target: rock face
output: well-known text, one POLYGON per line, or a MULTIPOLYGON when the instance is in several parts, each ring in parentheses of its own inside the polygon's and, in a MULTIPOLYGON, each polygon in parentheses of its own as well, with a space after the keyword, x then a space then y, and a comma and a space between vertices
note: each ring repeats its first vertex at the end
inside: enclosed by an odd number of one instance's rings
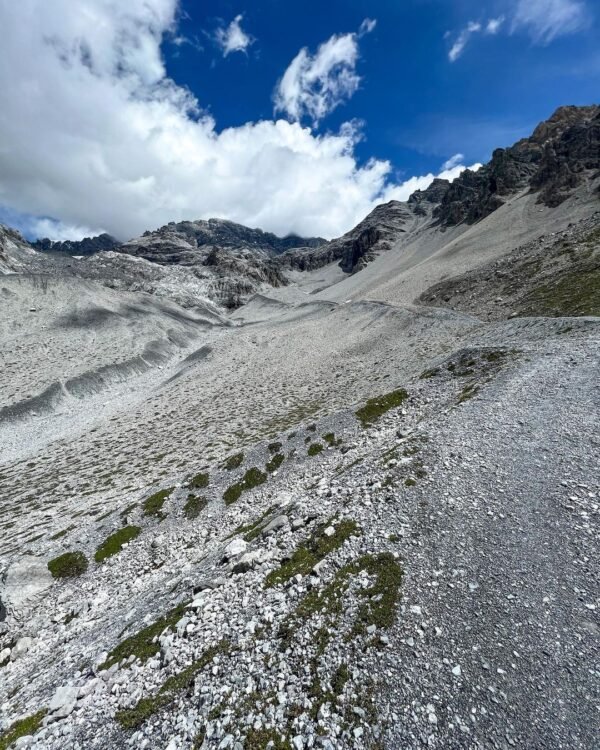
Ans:
POLYGON ((398 201, 391 201, 377 207, 361 222, 352 230, 341 237, 315 249, 290 251, 281 256, 280 262, 288 267, 303 271, 312 270, 336 261, 345 272, 352 273, 359 271, 379 253, 389 249, 394 241, 406 230, 405 226, 411 219, 411 212, 407 205, 398 201))
POLYGON ((511 147, 495 149, 491 161, 476 172, 466 170, 443 191, 439 191, 440 204, 433 213, 442 225, 449 226, 463 222, 475 223, 501 206, 509 196, 527 188, 539 194, 538 202, 551 207, 556 207, 569 196, 570 192, 587 179, 594 179, 600 171, 600 105, 585 107, 561 107, 546 121, 538 125, 530 137, 521 140, 511 147))
POLYGON ((32 246, 37 250, 43 252, 62 253, 73 256, 85 256, 92 255, 98 252, 112 250, 121 244, 119 240, 106 233, 91 237, 87 237, 79 241, 53 241, 47 238, 37 240, 32 246))
POLYGON ((208 299, 227 309, 235 309, 245 302, 248 297, 257 292, 265 285, 273 287, 283 286, 288 283, 275 257, 290 248, 306 247, 315 248, 326 242, 320 238, 303 239, 292 235, 285 238, 223 220, 211 219, 207 221, 171 223, 152 232, 145 232, 143 236, 123 244, 116 251, 164 266, 182 266, 188 268, 195 277, 204 281, 206 289, 205 294, 208 299))
POLYGON ((0 224, 0 274, 14 273, 26 270, 30 261, 34 258, 36 254, 19 232, 15 230, 0 224))

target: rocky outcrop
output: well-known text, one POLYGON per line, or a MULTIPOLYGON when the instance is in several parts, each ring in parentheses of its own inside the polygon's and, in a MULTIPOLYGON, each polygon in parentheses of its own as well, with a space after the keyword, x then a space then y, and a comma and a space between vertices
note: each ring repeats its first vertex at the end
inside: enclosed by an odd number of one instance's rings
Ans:
POLYGON ((398 201, 391 201, 377 207, 361 222, 352 230, 341 237, 315 249, 288 252, 281 256, 280 262, 287 267, 303 271, 309 271, 339 260, 339 265, 347 274, 359 271, 378 254, 389 249, 402 233, 406 231, 405 225, 411 218, 411 213, 406 204, 398 201))
POLYGON ((587 179, 593 179, 600 174, 600 105, 585 107, 561 107, 546 121, 537 126, 532 135, 505 149, 501 148, 494 150, 491 161, 476 172, 466 170, 448 186, 433 214, 441 224, 447 226, 478 221, 499 208, 509 196, 527 188, 539 194, 538 202, 551 207, 557 206, 569 196, 571 191, 587 179))
POLYGON ((32 246, 37 250, 43 252, 61 253, 73 256, 87 256, 92 255, 98 252, 112 250, 120 245, 121 241, 106 233, 91 237, 87 237, 78 241, 71 240, 59 241, 53 241, 47 238, 37 240, 32 246))
POLYGON ((25 269, 29 262, 34 260, 38 254, 34 251, 18 231, 0 224, 0 274, 15 273, 19 272, 25 269))

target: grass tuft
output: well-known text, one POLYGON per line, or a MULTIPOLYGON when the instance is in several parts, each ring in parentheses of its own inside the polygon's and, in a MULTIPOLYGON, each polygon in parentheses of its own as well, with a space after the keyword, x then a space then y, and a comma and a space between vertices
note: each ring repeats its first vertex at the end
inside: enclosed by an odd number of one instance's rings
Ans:
POLYGON ((122 549, 123 545, 137 538, 141 532, 141 528, 137 526, 126 526, 111 534, 97 549, 95 555, 95 562, 100 563, 112 556, 119 553, 122 549))
POLYGON ((399 407, 408 397, 408 393, 403 389, 398 389, 387 394, 374 398, 368 400, 365 405, 356 411, 356 415, 361 424, 365 428, 371 426, 378 421, 381 416, 391 409, 399 407))
POLYGON ((217 655, 228 652, 231 648, 229 641, 223 640, 215 646, 208 648, 200 658, 181 672, 170 676, 163 684, 156 695, 141 699, 133 708, 120 711, 114 716, 123 729, 137 729, 151 716, 159 710, 173 703, 181 692, 190 688, 193 684, 197 674, 209 664, 217 655))
POLYGON ((20 738, 25 736, 34 735, 42 725, 42 722, 47 713, 47 709, 43 709, 34 714, 16 721, 8 727, 5 731, 0 734, 0 750, 6 750, 15 742, 20 738))
POLYGON ((285 459, 284 455, 280 453, 273 455, 271 460, 265 466, 267 472, 272 473, 278 469, 281 465, 285 459))
POLYGON ((172 493, 174 489, 173 487, 158 491, 146 499, 142 504, 143 514, 147 516, 153 516, 162 520, 166 515, 162 512, 162 508, 165 502, 172 493))
POLYGON ((209 486, 209 473, 200 473, 192 477, 189 481, 189 487, 193 489, 203 489, 209 486))
POLYGON ((85 555, 79 550, 74 552, 68 552, 53 559, 48 562, 48 568, 53 578, 63 578, 76 577, 85 573, 88 568, 88 561, 85 555))
POLYGON ((223 464, 223 468, 230 471, 239 468, 242 464, 244 460, 244 453, 240 452, 229 457, 225 460, 223 464))
POLYGON ((269 573, 265 580, 265 587, 271 587, 287 581, 297 574, 305 575, 309 573, 317 563, 342 545, 350 537, 359 533, 359 528, 355 521, 350 519, 341 520, 335 527, 333 535, 329 536, 323 532, 332 524, 332 520, 320 525, 306 542, 297 548, 290 559, 282 564, 280 568, 269 573))
POLYGON ((253 489, 267 481, 267 474, 252 466, 245 474, 241 481, 234 484, 227 488, 222 496, 227 506, 228 505, 235 503, 240 497, 243 492, 253 489))
POLYGON ((322 452, 324 450, 324 446, 322 444, 318 443, 313 443, 308 447, 307 454, 309 456, 315 456, 322 452))
POLYGON ((193 494, 188 494, 188 497, 183 509, 185 517, 191 520, 197 518, 200 514, 208 505, 208 500, 204 497, 199 497, 193 494))
POLYGON ((160 650, 158 638, 164 630, 174 627, 179 620, 185 615, 187 603, 181 603, 150 625, 124 640, 111 651, 104 663, 100 665, 99 669, 108 669, 114 664, 134 655, 143 664, 157 654, 160 650))

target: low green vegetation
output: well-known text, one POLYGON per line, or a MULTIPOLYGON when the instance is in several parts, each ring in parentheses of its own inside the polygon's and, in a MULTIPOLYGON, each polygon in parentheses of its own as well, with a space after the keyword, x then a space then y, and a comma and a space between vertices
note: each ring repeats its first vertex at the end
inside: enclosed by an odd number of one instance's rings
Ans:
POLYGON ((599 255, 594 262, 587 264, 576 270, 565 271, 550 281, 535 288, 527 297, 524 305, 523 314, 532 315, 541 315, 553 317, 560 316, 600 316, 600 276, 599 255))
POLYGON ((323 435, 322 438, 330 447, 337 447, 342 444, 343 441, 340 439, 336 439, 335 433, 330 432, 323 435))
POLYGON ((463 388, 458 398, 458 403, 461 404, 469 400, 475 396, 479 391, 479 387, 475 384, 469 384, 463 388))
POLYGON ((173 492, 174 488, 172 487, 158 491, 146 499, 142 504, 143 514, 147 516, 153 516, 157 518, 162 519, 166 517, 162 510, 163 505, 173 492))
POLYGON ((244 539, 248 542, 253 541, 267 524, 270 517, 278 507, 274 505, 270 507, 257 520, 251 523, 237 527, 226 539, 232 538, 235 536, 244 535, 244 539))
POLYGON ((143 664, 160 651, 160 645, 157 638, 167 629, 174 627, 179 620, 183 617, 186 611, 186 603, 181 603, 153 623, 121 642, 109 653, 105 662, 100 665, 99 669, 108 669, 114 664, 130 657, 134 656, 143 664))
POLYGON ((0 750, 6 750, 21 737, 32 735, 36 733, 40 728, 48 710, 44 709, 32 715, 16 721, 0 734, 0 750))
POLYGON ((200 497, 189 493, 183 509, 185 517, 192 520, 198 517, 208 504, 208 500, 204 497, 200 497))
POLYGON ((392 409, 400 406, 408 397, 408 393, 403 389, 397 389, 387 394, 374 398, 368 400, 365 405, 356 411, 356 415, 362 426, 366 428, 371 426, 377 422, 385 413, 392 409))
POLYGON ((141 532, 141 528, 137 526, 125 526, 110 535, 97 549, 95 555, 95 561, 99 563, 120 552, 125 544, 137 538, 141 532))
POLYGON ((339 569, 332 582, 323 589, 312 589, 299 604, 294 615, 296 619, 302 620, 324 611, 328 615, 339 615, 343 611, 342 600, 352 577, 364 570, 375 579, 372 585, 358 590, 358 594, 363 600, 358 612, 352 631, 354 635, 365 632, 368 626, 373 625, 378 628, 387 629, 394 623, 397 613, 397 607, 402 579, 402 571, 393 554, 387 552, 374 555, 365 555, 339 569))
POLYGON ((290 559, 282 564, 280 568, 270 573, 265 580, 265 587, 271 587, 287 581, 297 574, 305 575, 309 573, 315 565, 329 554, 343 545, 346 540, 360 532, 355 520, 348 519, 341 520, 335 526, 332 534, 325 534, 326 530, 334 524, 334 518, 318 527, 310 538, 303 544, 297 548, 290 559))
POLYGON ((274 453, 274 454, 279 453, 282 447, 282 443, 280 442, 273 442, 268 445, 268 448, 269 452, 274 453))
POLYGON ((292 750, 292 746, 285 736, 275 729, 266 729, 264 728, 258 729, 250 728, 246 734, 246 738, 244 744, 244 750, 265 750, 266 747, 272 750, 292 750))
POLYGON ((211 663, 216 656, 228 652, 231 648, 229 642, 225 640, 206 650, 202 656, 183 671, 169 677, 160 688, 157 694, 140 700, 133 708, 120 711, 115 716, 118 723, 125 729, 137 729, 149 718, 159 710, 173 703, 180 693, 192 686, 198 673, 211 663))
POLYGON ((307 455, 310 456, 315 456, 322 452, 324 450, 324 446, 322 444, 318 443, 313 443, 311 444, 310 444, 307 451, 307 455))
POLYGON ((276 453, 272 458, 265 466, 267 472, 272 473, 278 469, 281 465, 285 459, 284 455, 280 453, 276 453))
POLYGON ((85 555, 80 551, 74 551, 65 553, 53 559, 48 562, 48 568, 53 578, 63 578, 76 577, 85 573, 88 568, 88 561, 85 555))
POLYGON ((225 460, 223 464, 223 468, 230 471, 239 468, 242 464, 244 460, 244 453, 240 452, 229 457, 225 460))
POLYGON ((226 505, 234 504, 241 496, 243 492, 251 490, 267 481, 267 475, 255 467, 251 467, 240 481, 232 485, 226 489, 223 496, 226 505))
POLYGON ((192 489, 203 489, 209 486, 209 473, 200 473, 192 477, 189 481, 189 487, 192 489))

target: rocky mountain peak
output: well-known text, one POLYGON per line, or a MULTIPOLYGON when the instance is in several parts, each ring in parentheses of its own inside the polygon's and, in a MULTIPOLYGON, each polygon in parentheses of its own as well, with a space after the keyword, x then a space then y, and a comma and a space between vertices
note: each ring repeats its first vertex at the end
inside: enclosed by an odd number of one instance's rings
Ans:
POLYGON ((522 139, 509 148, 496 148, 489 163, 476 172, 465 170, 448 188, 434 214, 441 224, 448 226, 464 222, 473 223, 485 217, 501 206, 508 197, 528 188, 539 194, 538 202, 553 208, 564 201, 578 185, 597 176, 600 165, 600 106, 593 105, 585 107, 564 106, 560 108, 547 120, 538 125, 530 137, 522 139))

